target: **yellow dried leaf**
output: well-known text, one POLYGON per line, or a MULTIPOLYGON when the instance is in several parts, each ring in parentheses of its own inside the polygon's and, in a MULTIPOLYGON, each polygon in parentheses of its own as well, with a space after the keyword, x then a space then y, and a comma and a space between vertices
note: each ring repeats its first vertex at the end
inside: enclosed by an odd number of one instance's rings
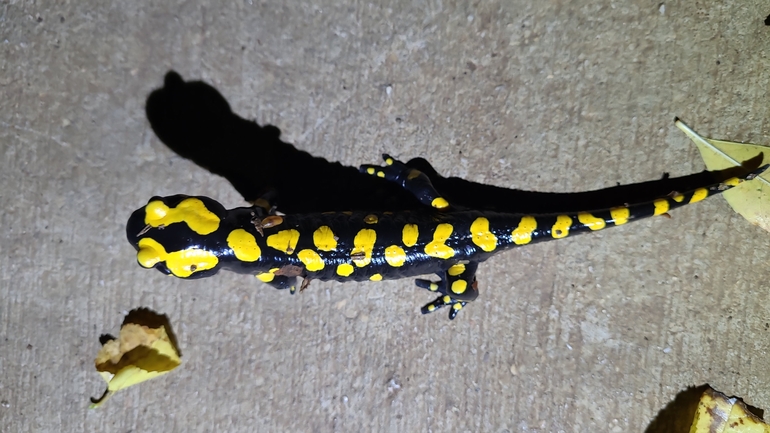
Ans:
POLYGON ((92 399, 92 408, 100 406, 110 395, 117 391, 167 373, 177 367, 181 362, 178 351, 169 337, 164 326, 153 328, 133 323, 126 323, 120 330, 119 338, 107 341, 98 353, 95 361, 96 369, 108 384, 107 391, 98 399, 92 399))
MULTIPOLYGON (((676 120, 676 126, 686 134, 697 146, 708 169, 714 171, 740 166, 743 162, 757 158, 761 155, 762 161, 760 165, 770 164, 770 147, 752 144, 748 144, 704 138, 691 129, 680 120, 676 120)), ((770 232, 770 171, 766 171, 755 179, 741 184, 723 193, 723 196, 734 210, 752 223, 770 232)))
POLYGON ((770 426, 761 419, 748 411, 746 405, 736 397, 729 398, 725 395, 709 388, 705 391, 700 400, 689 433, 770 433, 770 426))

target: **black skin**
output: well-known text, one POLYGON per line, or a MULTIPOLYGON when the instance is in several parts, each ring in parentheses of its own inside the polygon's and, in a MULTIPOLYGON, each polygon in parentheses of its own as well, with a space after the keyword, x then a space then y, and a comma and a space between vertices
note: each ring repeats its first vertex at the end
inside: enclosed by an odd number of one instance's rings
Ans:
MULTIPOLYGON (((225 177, 247 201, 252 202, 271 191, 276 194, 275 204, 284 213, 303 213, 365 209, 372 211, 398 211, 419 209, 421 205, 413 196, 397 186, 383 180, 362 174, 356 168, 330 162, 300 150, 280 139, 281 130, 271 125, 260 126, 257 122, 244 119, 233 113, 227 101, 215 88, 201 81, 185 81, 177 72, 171 71, 166 74, 163 87, 152 92, 147 99, 146 112, 150 124, 161 141, 178 154, 215 174, 225 177), (310 189, 306 187, 308 181, 317 187, 310 189)), ((738 169, 715 173, 708 172, 672 179, 665 176, 660 180, 579 193, 543 193, 502 188, 439 175, 424 158, 416 158, 406 162, 407 166, 421 170, 456 208, 532 214, 575 212, 581 210, 606 208, 622 203, 636 203, 648 201, 675 191, 684 191, 732 177, 745 170, 738 169)), ((759 166, 759 161, 745 164, 744 168, 750 170, 759 166)))

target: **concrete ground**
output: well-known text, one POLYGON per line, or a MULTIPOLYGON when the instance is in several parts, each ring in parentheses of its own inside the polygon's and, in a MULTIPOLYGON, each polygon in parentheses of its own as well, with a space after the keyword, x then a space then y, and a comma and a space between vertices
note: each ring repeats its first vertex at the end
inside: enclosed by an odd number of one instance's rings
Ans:
POLYGON ((282 139, 317 156, 348 165, 375 162, 384 150, 404 159, 424 156, 440 173, 502 187, 545 192, 578 192, 699 172, 705 168, 694 145, 672 123, 676 115, 706 136, 770 145, 770 28, 763 23, 770 11, 766 1, 575 1, 395 2, 389 6, 332 1, 263 3, 247 0, 223 6, 216 2, 155 2, 144 6, 130 2, 0 2, 0 196, 3 206, 0 240, 0 429, 4 432, 105 431, 109 432, 446 431, 476 432, 643 431, 683 389, 708 383, 759 408, 770 409, 770 295, 767 290, 770 236, 735 214, 721 197, 673 212, 672 219, 656 218, 600 233, 534 245, 496 256, 478 269, 482 296, 450 323, 443 313, 421 316, 417 307, 433 298, 406 280, 364 284, 314 283, 305 293, 292 297, 242 275, 223 273, 211 279, 184 281, 139 268, 123 230, 128 215, 154 195, 182 193, 215 197, 231 208, 245 203, 230 183, 174 153, 154 135, 144 111, 146 100, 170 69, 209 84, 223 94, 237 115, 281 128, 282 139), (183 355, 183 365, 172 374, 116 394, 102 409, 88 410, 88 397, 101 395, 103 383, 92 366, 102 333, 116 333, 127 311, 143 306, 169 316, 183 355))

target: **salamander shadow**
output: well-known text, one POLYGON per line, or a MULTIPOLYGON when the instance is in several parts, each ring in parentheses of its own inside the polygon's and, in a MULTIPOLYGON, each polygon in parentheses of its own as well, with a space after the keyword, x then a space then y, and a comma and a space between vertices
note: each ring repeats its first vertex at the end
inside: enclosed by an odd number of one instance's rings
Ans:
MULTIPOLYGON (((201 81, 186 81, 173 70, 166 74, 163 87, 152 92, 147 99, 146 113, 151 126, 161 141, 178 154, 215 174, 225 177, 247 201, 253 201, 271 189, 278 193, 276 204, 283 213, 301 213, 350 210, 395 211, 419 208, 420 204, 410 195, 395 185, 378 178, 358 173, 357 168, 330 162, 300 150, 280 139, 281 130, 271 125, 261 126, 255 122, 244 119, 233 113, 226 99, 213 87, 201 81)), ((414 158, 406 164, 427 173, 438 191, 459 207, 527 214, 552 213, 601 209, 625 204, 649 201, 676 191, 684 191, 733 176, 735 170, 716 173, 704 172, 679 178, 670 178, 579 193, 544 193, 502 188, 439 175, 424 158, 414 158)))

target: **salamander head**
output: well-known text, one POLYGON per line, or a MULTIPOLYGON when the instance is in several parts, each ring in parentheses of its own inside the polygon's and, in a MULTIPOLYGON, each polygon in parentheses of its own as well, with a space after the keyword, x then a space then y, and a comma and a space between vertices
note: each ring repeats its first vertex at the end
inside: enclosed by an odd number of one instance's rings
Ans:
POLYGON ((182 195, 164 197, 153 197, 147 205, 133 212, 127 223, 126 232, 128 240, 137 251, 137 260, 142 267, 155 268, 167 275, 173 275, 180 278, 200 278, 215 274, 219 269, 221 256, 224 252, 217 248, 216 235, 227 212, 223 206, 214 200, 207 197, 194 197, 182 195))

